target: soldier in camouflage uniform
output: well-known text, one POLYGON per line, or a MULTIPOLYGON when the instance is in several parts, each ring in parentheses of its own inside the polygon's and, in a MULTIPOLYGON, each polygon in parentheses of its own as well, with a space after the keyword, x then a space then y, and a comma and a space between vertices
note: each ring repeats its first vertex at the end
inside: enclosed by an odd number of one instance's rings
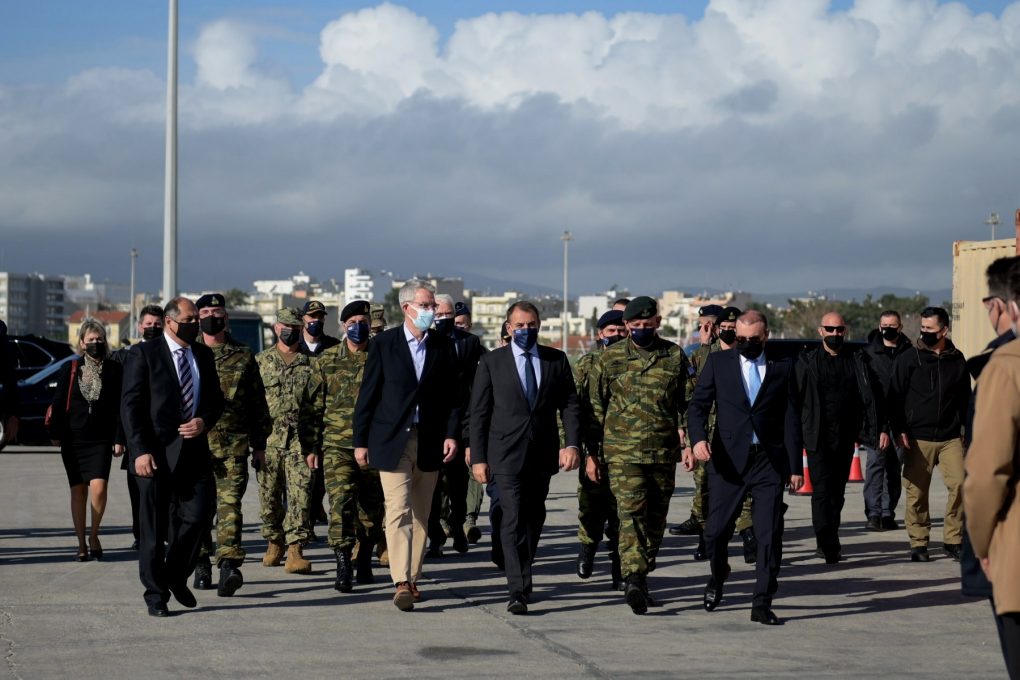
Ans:
POLYGON ((285 572, 311 574, 311 563, 303 557, 303 548, 311 536, 310 502, 312 474, 302 453, 298 433, 298 425, 302 398, 312 373, 311 358, 298 350, 303 325, 300 310, 285 308, 278 311, 274 328, 278 341, 274 346, 259 353, 256 357, 266 392, 266 398, 272 420, 272 432, 267 443, 264 465, 258 475, 263 537, 270 543, 262 562, 266 566, 279 566, 285 541, 287 545, 285 572))
POLYGON ((378 471, 371 468, 361 468, 355 460, 353 446, 353 414, 367 356, 370 304, 364 301, 353 301, 342 309, 340 319, 347 336, 340 345, 325 350, 313 363, 313 372, 303 399, 299 429, 301 444, 309 467, 323 469, 330 508, 328 540, 336 555, 337 573, 334 588, 340 592, 350 592, 352 588, 351 556, 356 542, 359 546, 357 566, 357 580, 360 585, 374 582, 371 568, 372 548, 383 534, 384 500, 378 471))
MULTIPOLYGON (((670 498, 674 490, 676 466, 681 452, 679 421, 686 408, 686 387, 694 372, 681 347, 658 337, 656 331, 661 321, 655 300, 644 295, 631 300, 622 315, 629 332, 629 339, 606 349, 595 364, 590 377, 590 399, 595 422, 602 428, 602 461, 607 465, 610 487, 617 501, 619 521, 619 549, 626 601, 634 613, 643 614, 653 603, 648 593, 646 575, 654 569, 656 556, 665 530, 670 498)), ((598 441, 587 441, 589 452, 597 450, 598 441)))
MULTIPOLYGON (((688 390, 687 399, 690 403, 698 377, 711 353, 732 348, 736 334, 736 321, 742 311, 735 307, 722 308, 717 305, 709 305, 699 311, 700 318, 715 318, 716 322, 712 333, 713 339, 707 344, 702 344, 690 358, 697 375, 688 390)), ((708 558, 704 540, 704 530, 707 516, 708 498, 707 468, 705 462, 697 462, 693 474, 695 487, 693 492, 691 518, 669 529, 671 535, 697 535, 700 539, 693 559, 701 561, 708 558)), ((757 541, 754 535, 752 515, 752 499, 748 493, 735 526, 743 541, 744 559, 746 563, 755 563, 757 554, 757 541)), ((715 412, 713 407, 708 424, 710 432, 714 429, 715 412)), ((683 430, 687 430, 686 413, 682 423, 683 430)))
MULTIPOLYGON (((585 463, 579 468, 578 501, 578 536, 580 547, 577 562, 577 574, 582 579, 590 578, 598 544, 604 532, 611 562, 611 574, 612 588, 618 591, 622 586, 619 554, 617 548, 619 524, 616 500, 610 488, 605 462, 600 462, 599 450, 585 451, 585 463), (590 479, 589 474, 598 478, 599 482, 590 479), (598 474, 594 470, 595 466, 599 467, 598 474)), ((608 311, 600 317, 597 323, 598 331, 598 344, 595 350, 584 355, 576 361, 573 371, 580 405, 582 430, 585 442, 601 442, 601 429, 595 421, 590 401, 590 387, 589 380, 592 368, 604 349, 627 337, 627 330, 622 318, 622 311, 608 311)))
MULTIPOLYGON (((220 574, 217 595, 231 597, 244 582, 239 569, 245 557, 242 541, 243 520, 241 503, 248 483, 248 455, 250 446, 257 465, 261 464, 271 426, 263 383, 253 354, 248 347, 232 338, 227 329, 228 318, 223 295, 216 293, 201 296, 196 302, 204 344, 212 350, 225 403, 223 414, 208 436, 217 495, 216 516, 217 549, 215 555, 220 574)), ((196 568, 194 586, 199 589, 211 589, 210 540, 206 533, 196 568)))
MULTIPOLYGON (((381 304, 372 304, 370 314, 370 337, 374 337, 386 329, 387 324, 385 318, 385 307, 381 304)), ((381 566, 388 566, 389 562, 385 534, 384 532, 380 537, 376 547, 376 552, 381 566)), ((355 558, 360 555, 360 551, 356 545, 354 554, 355 558)))

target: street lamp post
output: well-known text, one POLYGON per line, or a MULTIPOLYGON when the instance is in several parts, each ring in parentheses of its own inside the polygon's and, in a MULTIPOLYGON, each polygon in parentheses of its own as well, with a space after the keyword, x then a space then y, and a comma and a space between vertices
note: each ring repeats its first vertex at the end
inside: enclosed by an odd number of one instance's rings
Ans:
POLYGON ((569 316, 568 305, 568 244, 573 238, 569 231, 564 231, 561 239, 564 245, 563 280, 563 307, 562 330, 562 349, 566 353, 568 349, 568 320, 569 316))
POLYGON ((178 25, 177 26, 178 0, 169 0, 168 55, 167 76, 165 177, 163 291, 164 303, 177 295, 177 107, 177 82, 178 78, 177 59, 178 25))
POLYGON ((1000 221, 998 213, 992 212, 989 216, 985 221, 985 224, 990 225, 991 229, 991 239, 995 241, 995 230, 1000 221))
POLYGON ((136 303, 135 299, 136 281, 136 260, 138 256, 138 252, 136 248, 131 248, 130 253, 131 260, 130 275, 129 324, 130 324, 129 336, 132 340, 136 339, 137 335, 136 303))

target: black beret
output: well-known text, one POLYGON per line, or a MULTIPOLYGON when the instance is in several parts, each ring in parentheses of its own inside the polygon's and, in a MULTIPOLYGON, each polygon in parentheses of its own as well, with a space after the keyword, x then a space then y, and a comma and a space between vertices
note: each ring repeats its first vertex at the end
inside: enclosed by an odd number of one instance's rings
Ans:
POLYGON ((630 301, 623 312, 623 321, 630 321, 636 319, 648 319, 656 316, 658 312, 656 299, 646 296, 639 296, 630 301))
POLYGON ((606 312, 598 319, 597 326, 598 329, 602 329, 609 325, 623 325, 623 312, 619 310, 611 310, 606 312))
POLYGON ((306 302, 301 313, 304 315, 308 315, 316 313, 320 313, 327 314, 326 308, 322 302, 315 300, 311 300, 306 302))
POLYGON ((371 306, 369 302, 362 300, 357 300, 349 303, 343 308, 340 314, 340 321, 345 322, 354 315, 363 315, 368 316, 371 312, 371 306))
POLYGON ((455 307, 455 316, 467 315, 471 316, 471 311, 469 306, 463 302, 456 302, 455 307))
POLYGON ((225 300, 224 296, 218 293, 213 293, 209 294, 205 294, 198 298, 195 304, 197 310, 209 307, 225 307, 225 300))
POLYGON ((724 313, 724 308, 720 305, 716 304, 704 305, 699 310, 699 316, 708 316, 718 318, 724 313))
POLYGON ((724 309, 722 313, 717 320, 719 322, 735 322, 743 312, 738 308, 730 306, 724 309))

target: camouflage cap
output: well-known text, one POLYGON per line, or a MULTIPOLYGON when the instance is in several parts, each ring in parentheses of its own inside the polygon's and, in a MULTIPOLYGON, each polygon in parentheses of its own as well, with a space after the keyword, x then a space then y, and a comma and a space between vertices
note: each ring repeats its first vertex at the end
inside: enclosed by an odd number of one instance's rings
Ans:
POLYGON ((637 319, 649 319, 658 315, 657 301, 649 296, 639 296, 630 301, 623 312, 623 321, 631 321, 637 319))
POLYGON ((710 304, 704 306, 699 309, 699 316, 704 317, 713 317, 718 320, 725 310, 721 305, 715 304, 710 304))
POLYGON ((738 308, 730 306, 724 309, 722 314, 717 319, 718 323, 725 322, 735 322, 743 312, 738 308))
POLYGON ((276 314, 276 322, 286 325, 295 326, 303 326, 302 315, 301 311, 296 308, 281 308, 276 314))
POLYGON ((222 294, 216 293, 211 293, 200 296, 195 303, 196 309, 199 310, 209 307, 225 307, 225 298, 222 294))
POLYGON ((371 325, 374 326, 383 326, 386 324, 385 317, 385 309, 383 305, 379 304, 372 304, 370 309, 371 325))
POLYGON ((340 321, 345 322, 352 317, 358 315, 370 315, 371 305, 367 301, 361 300, 357 300, 349 303, 342 309, 340 316, 340 321))
POLYGON ((316 314, 317 313, 327 314, 326 308, 322 302, 317 300, 311 300, 306 302, 301 313, 304 315, 316 314))

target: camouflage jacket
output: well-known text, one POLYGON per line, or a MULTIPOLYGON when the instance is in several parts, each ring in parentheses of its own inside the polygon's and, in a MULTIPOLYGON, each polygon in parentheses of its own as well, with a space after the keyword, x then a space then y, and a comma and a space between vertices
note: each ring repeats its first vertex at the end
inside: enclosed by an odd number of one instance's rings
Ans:
MULTIPOLYGON (((723 350, 719 341, 716 340, 707 345, 701 345, 693 352, 690 358, 691 365, 694 371, 692 379, 688 381, 686 393, 686 399, 687 403, 691 402, 696 385, 701 373, 708 358, 709 354, 723 350)), ((708 421, 708 429, 710 442, 716 419, 716 406, 713 404, 708 421)), ((681 428, 686 431, 688 428, 687 413, 685 412, 681 419, 681 428)))
POLYGON ((248 346, 233 339, 228 332, 224 344, 209 346, 214 355, 218 376, 225 401, 225 407, 222 415, 209 435, 209 444, 213 455, 218 458, 247 455, 249 446, 254 450, 264 450, 272 428, 263 382, 254 356, 248 346))
POLYGON ((575 363, 573 369, 574 376, 580 410, 582 439, 586 455, 598 456, 598 452, 601 447, 601 426, 596 422, 591 403, 590 386, 590 380, 592 369, 602 353, 601 348, 582 355, 575 363))
POLYGON ((299 353, 289 365, 284 361, 277 348, 274 346, 259 353, 256 358, 265 388, 267 402, 272 422, 272 432, 267 441, 267 447, 298 450, 298 427, 302 398, 312 373, 311 357, 299 353))
MULTIPOLYGON (((680 452, 679 421, 686 409, 686 389, 693 376, 693 369, 680 346, 657 337, 644 356, 631 341, 621 341, 603 351, 593 366, 589 380, 589 397, 596 427, 601 426, 603 460, 608 463, 631 463, 658 464, 678 462, 680 452)), ((589 440, 589 447, 598 444, 589 440)))
POLYGON ((299 424, 299 435, 302 451, 306 453, 321 453, 327 449, 333 451, 339 448, 353 448, 353 417, 368 351, 351 352, 345 340, 340 345, 329 348, 313 360, 311 377, 303 396, 299 424))

